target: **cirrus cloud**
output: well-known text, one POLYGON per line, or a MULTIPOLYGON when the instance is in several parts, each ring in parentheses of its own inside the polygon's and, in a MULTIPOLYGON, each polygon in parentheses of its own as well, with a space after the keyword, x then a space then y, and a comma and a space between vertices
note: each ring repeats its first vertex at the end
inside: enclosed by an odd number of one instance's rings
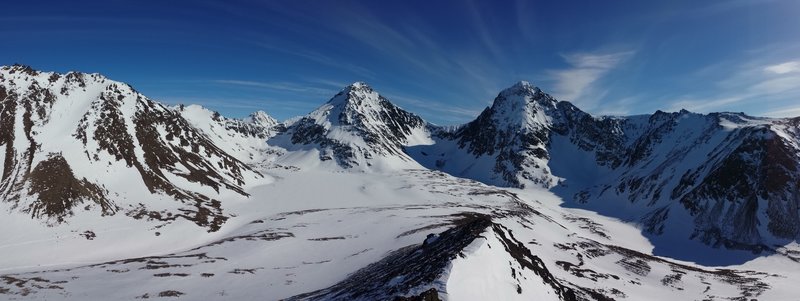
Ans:
POLYGON ((635 51, 630 51, 610 52, 599 52, 591 53, 583 52, 579 53, 561 54, 562 58, 570 65, 570 68, 559 70, 554 70, 550 72, 551 77, 555 82, 555 89, 554 94, 558 99, 573 102, 591 109, 593 103, 596 103, 607 92, 594 86, 600 79, 623 62, 635 54, 635 51))
POLYGON ((764 68, 764 71, 777 74, 781 74, 792 73, 800 71, 800 61, 791 61, 773 65, 771 65, 764 68))

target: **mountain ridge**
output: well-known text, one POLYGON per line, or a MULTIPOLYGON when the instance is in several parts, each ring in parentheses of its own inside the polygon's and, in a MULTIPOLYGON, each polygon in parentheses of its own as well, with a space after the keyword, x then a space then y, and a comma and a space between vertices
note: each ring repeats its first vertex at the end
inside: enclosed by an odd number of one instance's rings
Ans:
POLYGON ((298 300, 417 299, 590 300, 693 299, 726 300, 781 299, 794 294, 799 259, 796 234, 800 119, 769 119, 734 113, 697 114, 686 111, 622 117, 592 116, 569 103, 557 100, 529 83, 520 82, 499 93, 495 102, 471 123, 457 128, 436 126, 397 106, 364 83, 353 83, 305 116, 280 123, 262 111, 245 118, 230 118, 198 105, 166 106, 102 75, 42 73, 23 66, 0 67, 0 194, 4 211, 0 267, 0 295, 14 299, 78 300, 90 296, 123 300, 156 297, 241 300, 263 298, 265 286, 269 298, 298 300))
POLYGON ((227 218, 215 196, 226 191, 247 197, 243 187, 248 182, 259 181, 263 176, 217 147, 183 118, 167 107, 145 97, 128 85, 110 80, 98 74, 38 72, 26 66, 0 67, 0 88, 2 92, 3 140, 0 144, 5 147, 2 186, 3 199, 13 207, 38 217, 62 223, 65 217, 73 214, 72 210, 80 203, 98 203, 104 216, 121 210, 130 217, 161 220, 168 223, 180 218, 190 220, 212 231, 217 229, 227 218), (132 203, 119 195, 133 196, 130 187, 109 182, 96 169, 106 169, 115 177, 131 179, 130 185, 142 188, 154 197, 173 199, 186 206, 176 209, 149 209, 150 204, 132 203), (64 182, 36 180, 40 164, 56 169, 66 177, 64 182), (65 203, 57 197, 59 190, 71 196, 65 203), (27 145, 23 150, 16 145, 27 145), (108 200, 112 194, 115 200, 108 200))
MULTIPOLYGON (((149 100, 142 103, 156 111, 184 113, 186 124, 208 139, 208 146, 248 163, 382 172, 411 168, 428 168, 494 185, 521 188, 540 187, 555 191, 571 206, 586 208, 641 224, 649 235, 685 236, 713 246, 755 251, 774 250, 770 245, 799 238, 800 226, 786 226, 799 219, 797 193, 783 189, 799 182, 797 118, 787 119, 753 117, 740 113, 697 114, 686 111, 624 117, 593 116, 564 101, 559 101, 527 82, 520 81, 499 93, 494 102, 472 121, 452 130, 427 123, 420 117, 396 106, 365 83, 357 82, 347 86, 315 110, 288 123, 279 123, 263 112, 241 120, 229 119, 204 109, 192 106, 169 109, 149 100), (691 218, 695 229, 665 230, 687 222, 682 218, 670 219, 671 214, 682 217, 684 210, 691 218), (751 174, 760 174, 765 181, 750 178, 751 174), (744 182, 725 176, 733 172, 744 182), (728 192, 728 187, 740 187, 738 191, 728 192), (759 193, 746 193, 745 188, 759 193), (708 163, 698 158, 710 158, 708 163)), ((104 96, 100 94, 111 123, 136 127, 128 121, 113 119, 117 111, 113 98, 128 99, 113 93, 104 96)), ((109 153, 135 167, 132 156, 119 151, 131 146, 118 145, 102 146, 109 153)), ((75 192, 90 196, 98 189, 77 179, 69 184, 75 192)), ((26 66, 5 67, 6 72, 33 75, 38 72, 26 66)), ((70 73, 63 77, 81 88, 83 73, 70 73)), ((35 94, 45 103, 54 97, 49 89, 35 94)), ((219 191, 214 181, 203 179, 200 183, 219 191)), ((244 193, 236 188, 235 180, 221 186, 244 193)), ((29 140, 15 139, 16 145, 32 144, 29 140)), ((86 142, 88 133, 75 136, 86 142)), ((174 118, 167 114, 152 120, 174 118)), ((98 200, 102 208, 113 208, 98 200)), ((161 184, 150 183, 151 190, 161 184)), ((4 167, 4 176, 12 171, 4 167)))

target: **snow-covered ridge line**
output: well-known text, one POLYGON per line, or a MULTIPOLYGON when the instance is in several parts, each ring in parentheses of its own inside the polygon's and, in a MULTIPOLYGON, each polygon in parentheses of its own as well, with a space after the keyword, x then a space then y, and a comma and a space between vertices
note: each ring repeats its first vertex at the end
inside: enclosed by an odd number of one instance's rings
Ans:
POLYGON ((7 206, 56 224, 75 214, 77 206, 86 206, 86 211, 96 207, 102 215, 122 214, 138 219, 154 220, 169 223, 177 219, 187 219, 214 232, 227 219, 218 200, 222 195, 235 194, 246 197, 246 186, 265 181, 264 176, 221 149, 202 132, 188 123, 180 113, 142 95, 128 85, 108 79, 98 74, 39 72, 25 66, 0 67, 0 103, 3 137, 0 146, 4 147, 3 174, 0 190, 7 206), (52 174, 35 172, 47 166, 60 172, 52 174), (154 200, 171 200, 181 205, 168 205, 154 200))

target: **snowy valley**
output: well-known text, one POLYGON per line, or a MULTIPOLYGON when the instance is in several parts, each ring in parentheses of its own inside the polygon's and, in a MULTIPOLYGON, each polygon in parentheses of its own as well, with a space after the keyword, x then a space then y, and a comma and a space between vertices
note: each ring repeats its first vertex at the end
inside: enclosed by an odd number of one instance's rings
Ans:
POLYGON ((281 122, 260 111, 244 119, 229 118, 197 105, 168 106, 139 93, 130 86, 98 74, 41 72, 23 65, 0 67, 0 209, 0 300, 122 300, 145 299, 220 300, 791 300, 797 296, 800 262, 800 118, 761 118, 739 113, 660 112, 636 116, 593 116, 568 102, 559 101, 528 82, 520 82, 500 92, 494 102, 472 121, 457 127, 441 127, 399 107, 363 82, 351 84, 309 114, 281 122))

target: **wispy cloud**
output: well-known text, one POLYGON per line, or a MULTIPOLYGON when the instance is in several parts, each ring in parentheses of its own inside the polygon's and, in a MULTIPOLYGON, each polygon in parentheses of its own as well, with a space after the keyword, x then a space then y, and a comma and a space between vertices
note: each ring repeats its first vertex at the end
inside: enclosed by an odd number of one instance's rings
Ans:
POLYGON ((705 5, 691 12, 692 13, 698 16, 706 16, 726 12, 736 9, 742 9, 755 6, 768 4, 770 3, 779 2, 782 0, 729 0, 727 1, 711 1, 707 3, 702 3, 705 5))
POLYGON ((285 100, 281 100, 265 98, 239 98, 217 97, 176 96, 157 96, 153 98, 161 102, 171 105, 186 104, 196 104, 210 109, 231 112, 239 112, 225 116, 235 118, 244 116, 257 110, 264 110, 271 114, 279 113, 273 117, 288 116, 294 116, 306 113, 312 110, 317 104, 311 103, 307 101, 285 100))
POLYGON ((800 72, 800 61, 790 61, 765 67, 764 70, 767 72, 778 74, 783 74, 796 72, 800 72))
POLYGON ((269 50, 302 58, 315 63, 351 72, 354 74, 367 78, 375 78, 375 73, 369 69, 352 63, 347 63, 346 60, 339 60, 324 54, 307 49, 298 45, 295 45, 287 41, 268 40, 255 42, 256 46, 269 50))
POLYGON ((444 121, 457 123, 474 118, 479 114, 482 108, 478 109, 462 107, 452 105, 420 98, 404 96, 392 94, 387 94, 386 97, 392 101, 397 103, 402 106, 406 106, 413 107, 417 109, 421 109, 429 112, 444 113, 444 116, 440 115, 436 118, 444 121))
MULTIPOLYGON (((399 65, 397 74, 382 74, 379 79, 385 80, 394 78, 405 85, 420 88, 413 94, 436 87, 438 91, 432 91, 434 95, 452 94, 449 100, 467 101, 471 104, 481 106, 500 90, 514 81, 522 78, 509 79, 509 70, 514 69, 504 65, 504 61, 514 59, 501 56, 502 43, 497 43, 492 36, 492 24, 482 16, 480 10, 475 3, 470 2, 464 7, 476 34, 472 47, 446 47, 447 37, 443 37, 439 31, 424 20, 412 19, 402 23, 391 23, 362 6, 351 6, 337 13, 343 21, 330 26, 345 39, 352 40, 353 44, 373 49, 377 55, 389 64, 399 65)), ((422 110, 429 110, 443 113, 444 106, 440 108, 420 106, 422 110)), ((409 99, 415 97, 410 93, 398 93, 409 99)), ((471 115, 475 110, 463 111, 471 115)))
POLYGON ((453 61, 447 56, 448 52, 443 49, 440 44, 425 31, 412 27, 390 26, 367 10, 352 7, 342 13, 352 16, 344 19, 349 21, 338 24, 340 33, 359 43, 378 51, 385 59, 404 63, 416 69, 433 75, 442 77, 452 73, 445 72, 453 67, 453 61))
POLYGON ((570 101, 591 108, 592 104, 598 100, 601 96, 607 92, 600 88, 596 87, 596 83, 603 77, 635 53, 634 51, 622 51, 620 52, 610 52, 580 53, 562 54, 563 59, 570 65, 570 68, 559 70, 554 70, 550 72, 551 77, 555 82, 555 89, 554 94, 558 99, 570 101))
POLYGON ((800 116, 800 106, 794 106, 790 107, 785 107, 780 109, 767 112, 763 113, 764 116, 773 117, 796 117, 800 116))
POLYGON ((281 105, 282 107, 299 108, 308 108, 308 103, 299 101, 284 101, 255 98, 230 98, 208 97, 180 96, 171 96, 159 97, 157 96, 153 98, 170 105, 185 104, 195 104, 207 107, 219 108, 236 109, 261 110, 269 110, 271 105, 281 105))
MULTIPOLYGON (((373 84, 392 83, 393 88, 404 87, 395 94, 409 100, 421 96, 441 99, 445 102, 457 105, 466 109, 445 105, 439 106, 404 102, 423 114, 433 115, 441 121, 441 115, 453 114, 461 121, 474 118, 487 103, 502 89, 519 80, 532 80, 522 74, 533 74, 541 76, 541 67, 530 63, 531 52, 513 53, 514 47, 526 41, 506 38, 515 31, 524 29, 530 39, 535 33, 527 29, 534 23, 522 12, 514 16, 520 19, 512 20, 511 27, 502 26, 510 20, 500 19, 488 11, 493 6, 477 1, 471 1, 454 8, 451 14, 463 15, 462 19, 454 20, 452 26, 459 29, 441 29, 439 20, 426 19, 415 11, 397 11, 395 16, 404 16, 399 20, 376 11, 372 5, 334 5, 327 7, 323 14, 305 13, 289 10, 282 12, 293 19, 299 18, 323 27, 318 31, 296 33, 308 41, 314 41, 313 45, 304 41, 284 42, 288 39, 264 34, 254 34, 249 43, 256 43, 259 47, 360 74, 374 75, 362 79, 373 84), (453 43, 453 32, 466 32, 459 43, 453 43), (323 51, 315 51, 317 44, 325 44, 327 49, 323 51), (385 71, 379 74, 368 74, 371 69, 385 71), (369 53, 368 57, 353 57, 364 52, 369 53), (358 66, 346 66, 343 62, 358 64, 358 66), (361 62, 377 62, 371 64, 361 62)), ((532 6, 524 6, 520 8, 531 10, 532 6)), ((403 103, 400 97, 391 97, 403 103)), ((324 87, 332 85, 318 85, 324 87)))
POLYGON ((346 86, 352 83, 346 83, 341 81, 335 80, 316 78, 310 78, 305 80, 308 81, 306 82, 318 84, 332 88, 337 90, 342 89, 346 86))
POLYGON ((777 94, 782 93, 800 88, 800 76, 784 76, 780 77, 765 79, 755 83, 747 89, 749 92, 755 95, 766 95, 777 94))
POLYGON ((306 85, 298 83, 282 82, 266 82, 242 80, 219 79, 217 80, 211 80, 212 83, 227 85, 244 86, 248 87, 261 88, 274 91, 292 92, 310 94, 331 96, 335 94, 337 90, 326 88, 315 87, 310 85, 306 85))
POLYGON ((671 111, 677 111, 684 109, 695 112, 707 112, 714 111, 720 108, 723 108, 732 104, 737 103, 747 98, 746 94, 737 96, 721 97, 699 98, 685 97, 672 101, 670 107, 666 110, 671 111))
POLYGON ((789 112, 795 111, 795 106, 771 111, 766 111, 788 101, 797 101, 800 97, 800 60, 787 60, 776 62, 764 62, 764 59, 759 58, 751 61, 745 61, 739 66, 734 67, 726 76, 712 84, 707 88, 709 96, 702 96, 695 94, 680 95, 669 102, 668 110, 674 111, 684 109, 692 111, 703 112, 726 110, 733 108, 747 107, 752 108, 749 113, 770 116, 785 116, 789 112))
POLYGON ((490 31, 490 26, 485 18, 488 14, 484 13, 475 1, 466 1, 466 7, 467 7, 471 17, 473 26, 482 45, 492 56, 494 60, 498 60, 506 58, 508 52, 501 48, 502 43, 498 43, 495 39, 495 35, 490 31))
POLYGON ((639 96, 629 96, 606 103, 594 113, 598 115, 611 116, 624 116, 630 114, 632 105, 643 100, 643 97, 639 96))

